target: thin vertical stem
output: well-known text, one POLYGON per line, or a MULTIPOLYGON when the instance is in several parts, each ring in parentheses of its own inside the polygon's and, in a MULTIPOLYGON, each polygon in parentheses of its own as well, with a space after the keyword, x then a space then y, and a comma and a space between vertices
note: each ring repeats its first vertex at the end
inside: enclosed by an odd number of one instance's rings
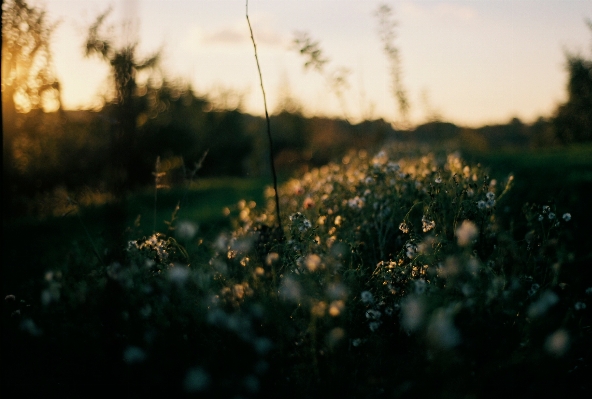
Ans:
POLYGON ((271 132, 270 121, 267 105, 261 70, 258 58, 256 43, 254 37, 248 14, 248 0, 246 0, 246 16, 251 38, 254 48, 255 58, 259 76, 260 84, 263 96, 264 105, 267 128, 267 132, 269 143, 269 152, 271 169, 272 173, 276 207, 277 219, 280 234, 283 238, 283 230, 281 221, 279 200, 279 196, 277 186, 277 178, 274 161, 273 150, 273 144, 271 132))

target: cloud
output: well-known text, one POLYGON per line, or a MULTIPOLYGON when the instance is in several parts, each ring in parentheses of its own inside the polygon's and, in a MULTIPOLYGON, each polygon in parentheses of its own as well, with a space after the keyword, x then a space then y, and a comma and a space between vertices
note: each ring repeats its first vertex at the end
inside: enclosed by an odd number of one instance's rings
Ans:
MULTIPOLYGON (((217 27, 213 29, 205 29, 195 26, 190 29, 185 40, 193 45, 199 44, 207 46, 217 46, 221 45, 228 46, 241 45, 251 42, 251 36, 247 24, 245 20, 237 21, 233 24, 217 27)), ((273 28, 268 18, 251 18, 251 24, 257 45, 277 47, 286 46, 289 40, 285 35, 273 28)))
MULTIPOLYGON (((245 26, 239 27, 226 27, 204 34, 203 39, 203 44, 222 45, 227 45, 242 44, 245 42, 250 42, 250 34, 248 30, 245 26)), ((273 46, 281 46, 285 41, 281 34, 267 27, 260 27, 255 30, 254 34, 257 44, 273 46)))
POLYGON ((477 13, 474 8, 469 6, 456 4, 449 2, 437 2, 425 4, 420 4, 413 2, 404 2, 401 6, 401 12, 412 18, 417 18, 440 19, 444 18, 461 21, 469 21, 473 20, 477 17, 477 13))
POLYGON ((467 6, 463 6, 449 3, 441 3, 434 7, 434 12, 441 15, 446 17, 450 17, 454 19, 468 21, 474 19, 477 15, 476 11, 471 7, 467 6))

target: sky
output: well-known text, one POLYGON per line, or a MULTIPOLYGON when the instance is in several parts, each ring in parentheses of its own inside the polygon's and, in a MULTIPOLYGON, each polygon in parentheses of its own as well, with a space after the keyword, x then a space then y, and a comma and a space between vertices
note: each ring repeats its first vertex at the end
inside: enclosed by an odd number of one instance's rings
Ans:
MULTIPOLYGON (((435 0, 377 1, 371 0, 250 0, 249 15, 255 38, 270 112, 277 110, 282 98, 289 96, 298 101, 305 115, 346 116, 352 123, 367 118, 382 118, 393 123, 402 120, 392 90, 389 63, 379 39, 376 11, 381 4, 390 5, 397 23, 395 44, 400 52, 401 79, 409 100, 411 124, 419 124, 438 114, 443 120, 466 126, 505 123, 515 116, 528 123, 542 116, 550 116, 557 105, 566 100, 566 51, 592 57, 592 33, 584 22, 592 17, 592 0, 473 0, 457 1, 435 0), (341 103, 321 74, 303 68, 305 59, 291 46, 296 32, 305 32, 318 43, 328 61, 325 68, 328 73, 343 67, 350 71, 341 103)), ((233 107, 241 100, 241 110, 261 116, 264 112, 253 48, 245 15, 245 0, 28 0, 47 9, 49 20, 60 21, 52 42, 56 72, 61 82, 64 109, 96 108, 108 86, 109 67, 97 58, 85 58, 83 47, 88 28, 100 13, 112 6, 108 22, 119 29, 125 22, 139 42, 139 55, 147 56, 161 49, 163 75, 190 83, 198 94, 210 96, 233 107)))

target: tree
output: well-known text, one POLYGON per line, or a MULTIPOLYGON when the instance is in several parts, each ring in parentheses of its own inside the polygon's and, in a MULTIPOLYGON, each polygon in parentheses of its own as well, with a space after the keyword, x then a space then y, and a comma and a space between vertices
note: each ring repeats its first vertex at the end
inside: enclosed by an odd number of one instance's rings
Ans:
MULTIPOLYGON (((563 143, 592 141, 592 59, 587 59, 580 55, 576 55, 567 53, 567 69, 569 77, 567 86, 568 98, 567 102, 559 106, 553 120, 556 137, 563 143)), ((588 26, 592 32, 592 21, 588 21, 588 26)))
POLYGON ((114 94, 114 99, 110 108, 113 113, 112 138, 112 188, 120 192, 128 182, 135 181, 134 170, 137 164, 134 151, 136 144, 137 121, 140 114, 148 109, 146 103, 138 100, 137 89, 137 75, 139 71, 155 69, 160 59, 160 50, 144 59, 138 59, 136 48, 138 43, 132 42, 124 44, 119 47, 115 46, 116 39, 101 31, 106 19, 112 10, 108 10, 97 17, 95 22, 90 26, 85 46, 86 57, 97 56, 110 65, 114 94))
POLYGON ((33 109, 54 110, 60 107, 60 88, 59 83, 54 73, 50 49, 50 39, 56 25, 48 23, 44 10, 29 6, 24 0, 10 0, 3 3, 2 8, 2 57, 1 78, 3 113, 16 111, 25 113, 33 109))
POLYGON ((50 39, 56 25, 49 22, 43 9, 30 6, 23 0, 7 0, 2 3, 2 51, 1 62, 2 119, 3 141, 3 196, 5 203, 13 205, 11 200, 15 186, 15 172, 14 143, 18 135, 24 133, 23 126, 27 113, 33 110, 53 111, 61 108, 60 93, 60 85, 54 73, 50 49, 50 39))

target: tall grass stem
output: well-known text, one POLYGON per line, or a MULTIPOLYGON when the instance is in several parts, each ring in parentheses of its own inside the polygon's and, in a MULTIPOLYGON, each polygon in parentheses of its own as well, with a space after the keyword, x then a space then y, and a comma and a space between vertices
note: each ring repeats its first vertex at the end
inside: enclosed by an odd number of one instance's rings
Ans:
POLYGON ((258 58, 256 43, 254 37, 248 14, 248 0, 246 0, 246 17, 254 50, 255 57, 263 98, 265 113, 267 128, 267 132, 269 143, 269 149, 270 163, 273 179, 273 184, 275 196, 276 211, 279 231, 283 238, 283 230, 281 221, 279 199, 277 184, 277 178, 274 161, 273 150, 273 142, 271 132, 270 119, 266 99, 266 94, 264 88, 261 70, 258 58))

